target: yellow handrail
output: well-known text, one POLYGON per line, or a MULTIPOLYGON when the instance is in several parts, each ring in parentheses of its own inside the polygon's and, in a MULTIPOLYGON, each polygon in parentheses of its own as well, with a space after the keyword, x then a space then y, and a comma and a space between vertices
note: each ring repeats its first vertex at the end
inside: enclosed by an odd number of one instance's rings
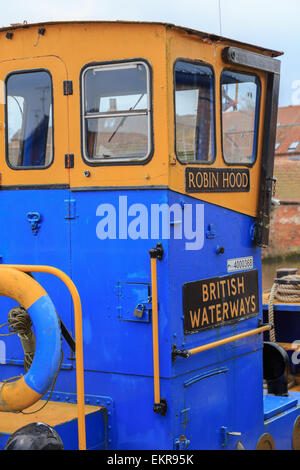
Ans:
POLYGON ((86 450, 86 439, 85 416, 84 389, 83 349, 82 322, 82 312, 80 296, 75 285, 69 276, 59 269, 51 266, 31 265, 16 265, 4 264, 0 266, 17 269, 23 272, 35 272, 52 274, 62 280, 69 290, 72 297, 74 308, 75 327, 76 359, 76 372, 77 394, 78 429, 78 440, 79 450, 86 450))
POLYGON ((161 399, 160 392, 160 379, 159 356, 159 340, 158 317, 158 303, 157 280, 157 260, 161 260, 163 256, 163 248, 161 243, 157 243, 156 247, 151 249, 149 253, 151 262, 151 279, 152 301, 152 328, 153 350, 153 368, 154 390, 154 403, 153 410, 155 413, 159 413, 163 416, 166 414, 167 406, 165 399, 161 399))
POLYGON ((241 339, 270 330, 273 327, 269 324, 257 328, 232 336, 213 342, 205 344, 201 346, 190 349, 183 350, 179 350, 175 349, 173 354, 182 356, 187 358, 191 356, 200 352, 208 350, 241 339))
POLYGON ((160 381, 159 358, 159 352, 158 329, 158 309, 157 286, 157 262, 156 258, 151 258, 151 273, 152 295, 152 325, 153 347, 153 364, 154 386, 154 398, 155 404, 160 404, 160 381))

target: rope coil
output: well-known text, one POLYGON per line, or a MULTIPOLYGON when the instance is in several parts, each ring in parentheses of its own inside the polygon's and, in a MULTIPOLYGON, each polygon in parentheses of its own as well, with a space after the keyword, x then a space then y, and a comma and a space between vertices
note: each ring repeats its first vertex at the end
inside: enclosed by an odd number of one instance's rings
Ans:
POLYGON ((300 303, 300 275, 294 274, 296 275, 288 275, 284 276, 277 282, 274 283, 271 289, 268 306, 268 316, 269 322, 274 326, 270 332, 270 341, 276 342, 276 338, 274 320, 274 300, 287 303, 300 303), (283 281, 282 284, 280 281, 283 281))
MULTIPOLYGON (((27 311, 21 306, 16 306, 9 311, 8 316, 8 322, 0 325, 0 329, 5 326, 8 326, 9 333, 0 333, 0 336, 9 336, 17 334, 21 341, 24 353, 24 369, 26 373, 29 370, 33 362, 35 350, 35 336, 32 330, 33 325, 30 317, 27 311)), ((61 356, 60 365, 52 384, 49 388, 50 392, 49 396, 44 404, 37 410, 31 412, 17 411, 15 412, 6 408, 5 404, 0 400, 1 405, 9 412, 28 414, 33 414, 43 409, 51 398, 57 378, 63 359, 62 345, 61 348, 61 356)), ((16 376, 8 379, 3 379, 0 385, 0 391, 5 384, 11 381, 14 381, 22 376, 16 376)))
POLYGON ((11 309, 8 314, 9 331, 18 334, 21 341, 24 353, 24 369, 26 373, 29 369, 33 361, 35 350, 35 338, 34 334, 32 330, 32 323, 31 319, 26 310, 23 307, 19 306, 11 309))
POLYGON ((24 369, 26 373, 28 371, 32 363, 34 357, 35 347, 35 338, 34 334, 32 330, 32 322, 30 317, 27 312, 24 308, 20 306, 16 306, 9 311, 8 316, 8 322, 0 325, 0 329, 5 326, 8 326, 9 333, 1 333, 0 336, 9 336, 13 335, 18 334, 21 341, 24 353, 24 369))

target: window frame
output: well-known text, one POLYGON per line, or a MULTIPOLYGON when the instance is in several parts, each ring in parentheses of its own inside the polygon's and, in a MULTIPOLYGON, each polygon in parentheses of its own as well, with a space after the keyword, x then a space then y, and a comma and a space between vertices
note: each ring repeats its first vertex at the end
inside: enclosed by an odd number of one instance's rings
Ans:
POLYGON ((216 84, 215 71, 213 65, 207 62, 195 59, 183 58, 179 57, 174 61, 173 68, 173 101, 174 123, 174 151, 177 160, 180 164, 185 165, 213 165, 215 162, 217 157, 216 136, 216 84), (213 116, 212 114, 214 128, 212 135, 214 148, 213 157, 210 161, 199 160, 195 160, 190 162, 185 162, 180 159, 177 154, 177 150, 176 119, 176 81, 175 70, 177 62, 184 62, 197 65, 207 66, 212 72, 213 101, 213 116))
MULTIPOLYGON (((85 164, 93 167, 102 166, 113 166, 136 165, 145 165, 152 159, 154 152, 153 112, 153 76, 152 67, 149 61, 144 58, 134 58, 132 59, 124 59, 120 60, 88 63, 83 66, 80 72, 79 79, 80 101, 80 116, 81 138, 81 155, 82 159, 85 164), (145 66, 147 79, 147 92, 148 96, 147 105, 147 112, 148 122, 147 126, 148 132, 148 150, 147 155, 143 158, 124 157, 107 159, 99 159, 91 160, 86 156, 86 152, 85 109, 85 105, 84 101, 85 97, 84 88, 84 76, 87 70, 98 67, 103 67, 103 69, 110 66, 115 66, 117 70, 118 65, 134 64, 135 63, 140 63, 145 66)), ((129 111, 128 114, 121 114, 123 115, 130 116, 129 111)))
POLYGON ((257 160, 258 154, 259 131, 261 114, 262 99, 262 85, 261 80, 259 75, 251 71, 251 72, 230 67, 225 67, 221 70, 219 80, 220 78, 220 120, 221 142, 221 148, 222 156, 224 163, 228 166, 244 166, 249 168, 253 167, 257 160), (257 100, 255 110, 255 126, 254 130, 255 142, 253 142, 253 151, 252 155, 254 157, 252 162, 228 162, 225 157, 223 145, 223 123, 222 100, 222 83, 221 79, 223 72, 227 71, 244 75, 253 76, 257 79, 258 85, 257 96, 257 100))
POLYGON ((54 163, 55 157, 54 134, 54 102, 53 83, 52 74, 48 69, 44 68, 37 68, 35 69, 21 69, 9 72, 6 76, 4 81, 5 93, 5 158, 7 166, 11 169, 16 171, 39 170, 43 170, 47 169, 54 163), (7 83, 9 79, 12 75, 32 73, 36 73, 37 72, 45 72, 49 75, 50 79, 51 87, 51 96, 52 118, 52 156, 51 160, 47 165, 33 166, 12 166, 9 160, 8 149, 9 144, 8 141, 8 104, 7 83))

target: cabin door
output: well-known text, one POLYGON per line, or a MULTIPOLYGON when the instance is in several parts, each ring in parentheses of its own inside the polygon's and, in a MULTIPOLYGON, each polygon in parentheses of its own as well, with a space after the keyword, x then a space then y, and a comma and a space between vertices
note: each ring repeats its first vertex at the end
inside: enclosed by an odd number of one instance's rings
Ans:
MULTIPOLYGON (((0 210, 0 259, 2 264, 27 264, 55 266, 70 275, 70 228, 69 205, 69 171, 65 166, 65 155, 69 154, 68 141, 68 97, 64 93, 67 74, 64 62, 57 57, 47 56, 0 61, 1 102, 0 107, 0 171, 1 175, 0 210)), ((34 274, 35 278, 47 291, 54 303, 58 314, 68 329, 73 330, 70 295, 60 280, 49 274, 34 274)), ((0 363, 5 365, 1 366, 0 379, 24 373, 22 366, 24 356, 18 335, 0 338, 0 363)), ((2 297, 0 303, 1 323, 6 323, 8 311, 16 304, 12 300, 2 297)), ((71 368, 70 350, 64 341, 64 366, 71 368)), ((7 326, 0 332, 7 333, 7 326)))

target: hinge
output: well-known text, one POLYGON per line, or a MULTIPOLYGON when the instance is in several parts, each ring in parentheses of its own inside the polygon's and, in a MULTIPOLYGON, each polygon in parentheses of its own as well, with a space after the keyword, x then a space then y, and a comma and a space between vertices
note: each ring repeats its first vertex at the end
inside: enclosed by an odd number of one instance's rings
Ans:
POLYGON ((172 165, 176 165, 177 159, 176 160, 176 156, 173 152, 173 154, 170 154, 169 157, 169 164, 172 165))
POLYGON ((272 199, 275 193, 276 178, 272 177, 268 177, 262 184, 261 189, 262 198, 258 212, 258 215, 255 222, 255 226, 253 232, 253 239, 257 246, 265 247, 268 246, 269 238, 270 215, 272 203, 272 199))
POLYGON ((73 93, 73 82, 70 80, 67 80, 63 81, 63 91, 64 95, 72 95, 73 93))
POLYGON ((69 169, 70 168, 74 168, 74 154, 65 154, 65 168, 69 169))
POLYGON ((65 219, 75 219, 76 217, 76 201, 73 199, 67 199, 63 202, 65 202, 65 219))

